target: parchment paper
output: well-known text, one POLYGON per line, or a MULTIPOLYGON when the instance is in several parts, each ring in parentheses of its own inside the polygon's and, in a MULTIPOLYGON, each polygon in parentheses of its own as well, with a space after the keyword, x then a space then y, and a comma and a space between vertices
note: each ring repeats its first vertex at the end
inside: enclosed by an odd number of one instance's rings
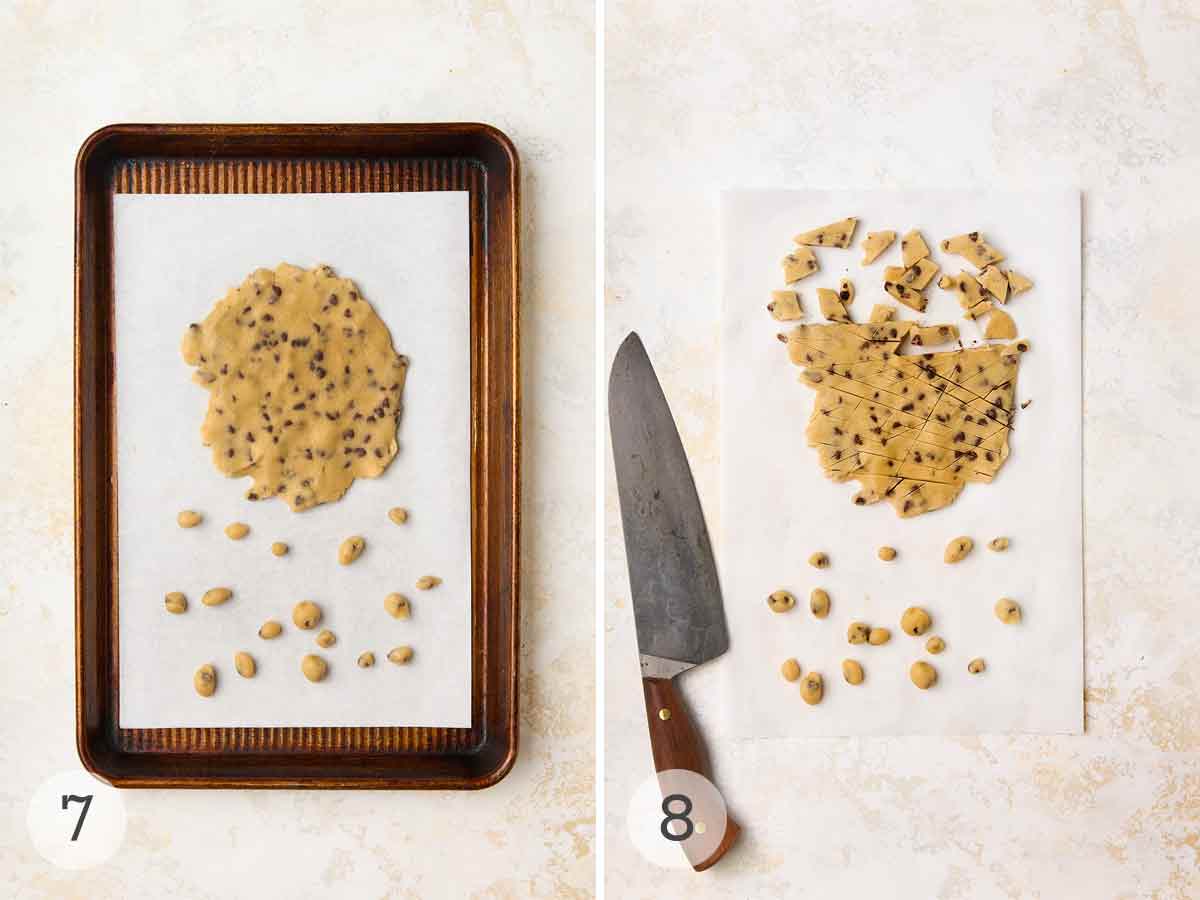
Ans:
POLYGON ((1080 196, 1074 189, 1035 193, 960 191, 881 192, 733 191, 722 197, 723 260, 721 514, 719 553, 732 650, 720 663, 731 732, 742 737, 1010 732, 1077 733, 1082 730, 1082 613, 1080 196), (1033 402, 1016 417, 1008 460, 991 485, 969 483, 951 507, 903 521, 886 502, 860 508, 850 503, 859 484, 827 481, 804 434, 816 393, 802 385, 776 334, 791 327, 774 321, 765 309, 771 290, 784 288, 779 261, 792 248, 791 235, 851 215, 860 219, 851 250, 815 248, 822 270, 797 285, 809 322, 821 322, 815 291, 849 275, 858 290, 850 314, 865 322, 875 302, 899 306, 899 318, 958 324, 966 346, 982 338, 982 327, 964 320, 953 295, 931 284, 924 316, 894 303, 882 288, 884 266, 900 265, 900 234, 919 227, 943 271, 976 271, 967 261, 940 251, 941 239, 977 229, 1036 285, 1004 306, 1033 347, 1020 363, 1017 400, 1033 402), (910 638, 899 629, 899 614, 911 604, 928 608, 948 649, 938 657, 924 653, 924 638, 910 638), (824 703, 809 708, 778 672, 787 657, 824 674, 824 703), (855 619, 892 629, 892 641, 885 646, 848 645, 845 627, 855 619), (865 232, 887 229, 899 233, 891 248, 867 268, 860 265, 865 232), (922 693, 909 682, 908 668, 918 658, 932 661, 939 673, 938 686, 922 693), (1006 627, 994 617, 992 606, 1002 595, 1017 599, 1024 609, 1024 623, 1006 627), (975 553, 955 566, 942 562, 944 546, 958 534, 975 538, 975 553), (784 616, 769 612, 764 598, 778 587, 797 595, 797 608, 784 616), (809 591, 820 585, 832 596, 832 614, 821 622, 808 612, 809 591), (844 658, 858 659, 867 673, 862 686, 848 686, 840 673, 844 658), (1013 540, 1008 553, 992 553, 982 545, 999 534, 1013 540), (832 556, 832 568, 819 572, 806 561, 818 549, 832 556), (875 550, 886 543, 900 550, 893 563, 879 562, 875 550), (968 675, 967 662, 976 656, 987 659, 986 674, 968 675))
POLYGON ((469 726, 471 701, 469 427, 469 267, 467 193, 461 192, 246 196, 118 195, 115 200, 119 550, 120 721, 122 727, 360 725, 469 726), (297 514, 278 501, 246 501, 247 479, 228 479, 214 468, 198 434, 209 394, 192 382, 178 350, 185 328, 257 267, 274 267, 283 261, 306 267, 325 262, 356 283, 390 329, 395 348, 411 360, 399 430, 400 452, 380 479, 357 479, 343 500, 297 514), (324 651, 291 623, 290 608, 302 598, 319 602, 339 643, 324 651), (206 700, 192 690, 193 671, 207 661, 218 669, 218 692, 206 700), (331 664, 327 680, 313 685, 300 675, 300 658, 317 651, 331 664), (367 538, 365 555, 348 568, 336 563, 338 543, 356 533, 367 538), (384 613, 383 598, 394 590, 410 596, 414 617, 400 622, 384 613), (235 598, 219 608, 202 607, 200 595, 213 585, 233 588, 235 598), (233 654, 248 650, 258 661, 258 675, 249 681, 235 674, 233 654), (162 596, 173 589, 187 593, 190 608, 183 616, 165 613, 162 596), (204 524, 188 531, 176 527, 175 514, 185 507, 204 513, 204 524), (399 643, 415 647, 413 663, 399 668, 384 658, 399 643), (286 628, 279 639, 264 642, 256 632, 267 618, 277 618, 286 628), (240 543, 224 537, 223 527, 236 519, 250 524, 253 532, 240 543), (412 589, 420 574, 438 574, 445 582, 429 593, 412 589), (397 527, 385 514, 394 505, 411 509, 409 524, 397 527), (375 651, 375 668, 359 670, 354 661, 363 650, 375 651), (274 558, 268 548, 279 539, 292 545, 288 557, 274 558))

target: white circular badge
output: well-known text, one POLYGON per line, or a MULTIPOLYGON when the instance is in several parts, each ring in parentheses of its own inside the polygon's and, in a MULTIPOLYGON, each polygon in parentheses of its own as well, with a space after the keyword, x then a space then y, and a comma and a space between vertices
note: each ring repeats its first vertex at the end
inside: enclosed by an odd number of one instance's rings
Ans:
POLYGON ((43 857, 55 866, 73 870, 85 869, 104 863, 114 855, 123 843, 127 824, 125 804, 122 792, 100 781, 82 768, 57 773, 41 783, 31 798, 26 817, 27 829, 34 846, 43 857))
POLYGON ((727 818, 726 808, 722 795, 706 777, 688 770, 672 769, 663 771, 641 783, 631 798, 627 815, 627 824, 631 841, 644 858, 660 867, 688 869, 708 859, 720 845, 725 833, 727 818))

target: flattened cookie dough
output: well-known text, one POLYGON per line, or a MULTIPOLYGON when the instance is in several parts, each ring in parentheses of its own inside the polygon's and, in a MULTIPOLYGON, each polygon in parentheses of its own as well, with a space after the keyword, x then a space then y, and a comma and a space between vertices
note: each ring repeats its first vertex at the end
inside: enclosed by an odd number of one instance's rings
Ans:
POLYGON ((255 500, 280 496, 294 512, 339 499, 357 477, 379 477, 398 452, 396 434, 408 361, 394 350, 389 330, 350 279, 338 277, 328 265, 308 270, 282 263, 275 270, 258 269, 216 304, 202 323, 189 325, 182 340, 183 361, 196 368, 192 378, 210 392, 207 414, 201 426, 201 441, 211 448, 214 466, 229 477, 252 477, 246 499, 255 500))
POLYGON ((1017 329, 1014 321, 1010 315, 999 309, 994 309, 989 312, 984 334, 985 338, 989 340, 1011 340, 1017 336, 1017 329))
POLYGON ((772 300, 767 304, 767 310, 776 321, 791 321, 803 318, 803 314, 798 293, 790 290, 779 290, 771 293, 772 300))
POLYGON ((815 273, 819 268, 815 253, 806 247, 798 247, 781 260, 785 281, 789 283, 801 280, 815 273))
POLYGON ((906 269, 911 268, 920 260, 925 259, 930 255, 930 251, 923 237, 917 229, 913 229, 902 237, 901 244, 903 265, 906 269))
POLYGON ((861 246, 864 252, 861 264, 868 265, 874 262, 894 241, 896 237, 896 231, 887 230, 878 232, 868 232, 861 246))
POLYGON ((798 234, 793 239, 794 243, 801 245, 845 248, 849 247, 858 221, 854 216, 798 234))
POLYGON ((822 315, 825 319, 830 321, 847 323, 851 321, 838 291, 825 288, 817 288, 817 294, 819 306, 822 315))
POLYGON ((977 231, 953 237, 942 241, 941 248, 945 252, 961 256, 981 270, 1005 259, 1004 255, 984 241, 982 235, 977 231))
POLYGON ((1014 270, 1009 269, 1006 274, 1009 285, 1010 293, 1014 296, 1029 290, 1034 286, 1031 280, 1014 270))
POLYGON ((996 265, 991 265, 984 269, 978 277, 979 283, 1002 304, 1006 302, 1009 284, 1008 280, 996 265))

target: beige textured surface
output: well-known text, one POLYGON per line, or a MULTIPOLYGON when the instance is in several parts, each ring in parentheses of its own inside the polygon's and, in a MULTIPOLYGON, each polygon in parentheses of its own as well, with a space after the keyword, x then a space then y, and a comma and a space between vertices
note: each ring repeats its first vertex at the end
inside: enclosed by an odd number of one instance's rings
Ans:
MULTIPOLYGON (((608 5, 608 354, 630 327, 640 330, 670 399, 714 530, 719 526, 717 384, 717 191, 726 186, 863 187, 1077 184, 1085 190, 1086 735, 1075 738, 1012 737, 749 741, 713 747, 717 782, 745 830, 739 847, 704 876, 652 869, 626 838, 624 813, 635 786, 652 772, 638 689, 637 659, 611 467, 609 463, 607 574, 607 879, 611 897, 895 897, 948 900, 1039 897, 1180 898, 1200 896, 1200 674, 1195 633, 1198 511, 1164 466, 1128 479, 1129 467, 1200 438, 1200 423, 1174 411, 1193 407, 1200 380, 1187 340, 1194 304, 1187 290, 1187 231, 1197 224, 1194 198, 1179 188, 1200 176, 1199 62, 1200 18, 1192 4, 1075 3, 948 4, 820 3, 795 16, 751 15, 733 0, 677 11, 667 4, 618 0, 608 5), (798 71, 820 74, 796 89, 798 71), (937 122, 955 122, 952 138, 937 122)), ((686 680, 683 691, 701 719, 716 680, 700 670, 686 680)))
POLYGON ((378 3, 328 3, 167 4, 150 17, 124 1, 90 12, 82 4, 0 3, 0 31, 9 49, 0 60, 0 105, 5 115, 5 138, 0 144, 0 336, 6 387, 0 400, 0 470, 24 473, 0 492, 0 895, 80 898, 293 896, 535 898, 586 897, 592 893, 593 622, 589 584, 592 568, 590 523, 593 509, 592 386, 592 11, 584 5, 509 2, 406 3, 403 12, 384 13, 378 3), (71 425, 72 168, 77 147, 93 128, 112 121, 424 121, 483 120, 509 133, 522 153, 524 172, 525 549, 523 595, 522 748, 516 767, 501 784, 483 793, 128 792, 129 830, 124 846, 108 865, 79 875, 52 868, 36 854, 24 831, 25 807, 39 781, 74 765, 71 425))

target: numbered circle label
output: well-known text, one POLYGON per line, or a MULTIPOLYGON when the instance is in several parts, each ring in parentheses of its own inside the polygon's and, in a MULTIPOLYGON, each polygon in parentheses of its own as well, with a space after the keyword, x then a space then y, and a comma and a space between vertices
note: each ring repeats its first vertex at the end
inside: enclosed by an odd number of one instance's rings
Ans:
POLYGON ((27 827, 33 845, 46 860, 58 867, 75 870, 90 868, 109 860, 122 845, 126 831, 126 809, 121 792, 102 782, 81 768, 58 773, 40 784, 32 796, 27 812, 27 827))
POLYGON ((631 799, 627 819, 628 830, 633 844, 646 859, 663 868, 688 868, 707 859, 716 851, 725 833, 727 813, 723 797, 710 781, 697 773, 686 770, 673 769, 662 772, 641 783, 631 799))

